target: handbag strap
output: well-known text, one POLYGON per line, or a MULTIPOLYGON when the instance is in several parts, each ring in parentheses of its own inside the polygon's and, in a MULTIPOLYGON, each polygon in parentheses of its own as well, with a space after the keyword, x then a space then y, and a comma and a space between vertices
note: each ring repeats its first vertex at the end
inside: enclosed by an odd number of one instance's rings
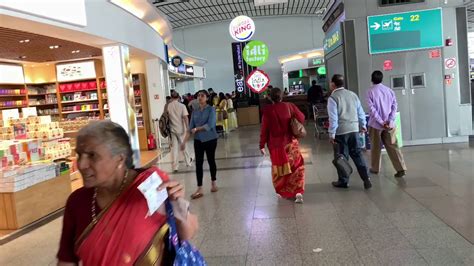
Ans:
POLYGON ((177 232, 176 220, 174 214, 173 208, 168 198, 165 202, 167 217, 167 222, 169 226, 169 239, 170 247, 174 247, 175 250, 179 250, 180 246, 179 240, 177 232))

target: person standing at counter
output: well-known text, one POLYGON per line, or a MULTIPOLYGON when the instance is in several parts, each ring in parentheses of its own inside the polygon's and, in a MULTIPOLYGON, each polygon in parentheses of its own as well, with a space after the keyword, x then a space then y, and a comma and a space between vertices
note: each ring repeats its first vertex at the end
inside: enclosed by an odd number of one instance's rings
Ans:
POLYGON ((383 73, 380 71, 374 71, 371 78, 373 85, 368 92, 367 97, 367 102, 369 109, 369 133, 371 144, 371 167, 370 172, 376 174, 380 171, 381 151, 381 142, 385 147, 390 159, 397 172, 394 177, 400 178, 405 176, 407 170, 403 155, 400 150, 396 136, 395 118, 397 111, 397 101, 394 92, 388 87, 382 84, 383 78, 383 73))
POLYGON ((217 192, 218 189, 216 181, 217 173, 217 168, 215 159, 215 155, 218 139, 218 135, 216 131, 216 112, 214 107, 208 105, 209 93, 205 90, 198 91, 199 108, 193 111, 190 121, 189 129, 181 145, 181 150, 185 149, 185 144, 189 139, 191 135, 194 135, 194 145, 196 165, 197 188, 196 192, 191 195, 191 199, 197 199, 203 197, 203 172, 204 154, 206 153, 207 158, 211 175, 212 185, 211 192, 217 192))
POLYGON ((305 180, 305 173, 304 160, 300 151, 299 143, 293 134, 290 125, 290 121, 292 117, 296 118, 299 122, 304 123, 305 119, 304 115, 294 104, 282 102, 282 91, 278 88, 272 88, 269 95, 272 101, 271 105, 264 107, 260 137, 260 149, 262 154, 266 155, 265 146, 266 144, 268 147, 272 164, 272 180, 275 190, 279 197, 290 199, 296 199, 294 203, 303 203, 303 199, 305 180))
POLYGON ((312 85, 307 92, 308 102, 313 105, 316 104, 325 102, 324 101, 324 94, 323 90, 321 86, 317 84, 316 80, 312 80, 312 85))

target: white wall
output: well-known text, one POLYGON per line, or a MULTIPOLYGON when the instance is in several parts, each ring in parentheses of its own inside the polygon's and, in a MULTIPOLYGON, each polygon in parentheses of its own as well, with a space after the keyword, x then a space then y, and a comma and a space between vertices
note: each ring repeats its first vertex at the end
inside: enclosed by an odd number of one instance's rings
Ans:
MULTIPOLYGON (((322 47, 322 41, 324 37, 322 29, 322 23, 319 17, 275 17, 255 18, 256 32, 253 39, 266 42, 269 47, 270 53, 269 61, 265 65, 260 68, 270 75, 271 85, 282 87, 283 85, 281 66, 278 61, 278 57, 298 52, 322 47)), ((176 46, 188 53, 207 59, 206 70, 206 79, 203 80, 204 88, 212 87, 217 91, 229 92, 234 89, 233 68, 231 45, 233 40, 229 34, 228 27, 229 21, 224 21, 219 23, 202 25, 188 28, 175 30, 173 33, 173 41, 176 46)))

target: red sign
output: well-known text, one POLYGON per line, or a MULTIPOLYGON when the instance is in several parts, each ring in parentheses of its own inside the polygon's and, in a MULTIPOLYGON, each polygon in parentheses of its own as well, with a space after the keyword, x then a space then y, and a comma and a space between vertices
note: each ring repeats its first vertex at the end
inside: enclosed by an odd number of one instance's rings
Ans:
POLYGON ((393 69, 393 65, 391 60, 385 60, 383 64, 383 67, 384 71, 391 71, 393 69))
POLYGON ((445 60, 445 69, 452 69, 456 67, 456 59, 454 58, 448 58, 446 59, 445 60))
POLYGON ((436 50, 430 50, 429 54, 429 58, 439 58, 441 55, 441 51, 438 49, 434 49, 436 50))
POLYGON ((251 90, 256 93, 261 93, 266 90, 270 82, 270 79, 266 73, 260 70, 256 69, 247 77, 246 83, 251 90))

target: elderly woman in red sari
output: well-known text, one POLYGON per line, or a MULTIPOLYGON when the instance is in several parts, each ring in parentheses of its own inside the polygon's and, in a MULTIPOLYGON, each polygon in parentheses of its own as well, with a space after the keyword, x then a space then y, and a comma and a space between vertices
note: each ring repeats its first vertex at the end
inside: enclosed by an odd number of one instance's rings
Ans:
POLYGON ((135 169, 132 160, 133 153, 128 136, 124 129, 119 125, 109 121, 102 121, 89 124, 78 132, 77 143, 78 167, 84 182, 84 187, 72 193, 66 204, 62 233, 58 255, 58 265, 90 265, 95 266, 104 265, 172 265, 174 258, 173 252, 169 252, 168 229, 164 204, 155 212, 150 215, 146 199, 137 187, 150 176, 155 173, 159 175, 164 183, 157 190, 166 189, 175 213, 180 240, 189 240, 197 230, 197 218, 192 214, 188 213, 188 202, 183 199, 184 193, 184 188, 179 182, 169 180, 168 176, 155 167, 144 169, 135 169))
POLYGON ((272 164, 272 181, 275 189, 278 196, 288 199, 295 199, 295 203, 303 203, 303 198, 305 181, 304 179, 305 173, 304 160, 300 151, 298 140, 293 135, 290 125, 290 121, 292 117, 303 123, 305 119, 304 115, 294 104, 282 102, 282 91, 278 88, 272 88, 269 94, 273 104, 264 107, 262 122, 260 140, 260 148, 263 155, 265 155, 265 145, 269 146, 268 147, 272 164))

